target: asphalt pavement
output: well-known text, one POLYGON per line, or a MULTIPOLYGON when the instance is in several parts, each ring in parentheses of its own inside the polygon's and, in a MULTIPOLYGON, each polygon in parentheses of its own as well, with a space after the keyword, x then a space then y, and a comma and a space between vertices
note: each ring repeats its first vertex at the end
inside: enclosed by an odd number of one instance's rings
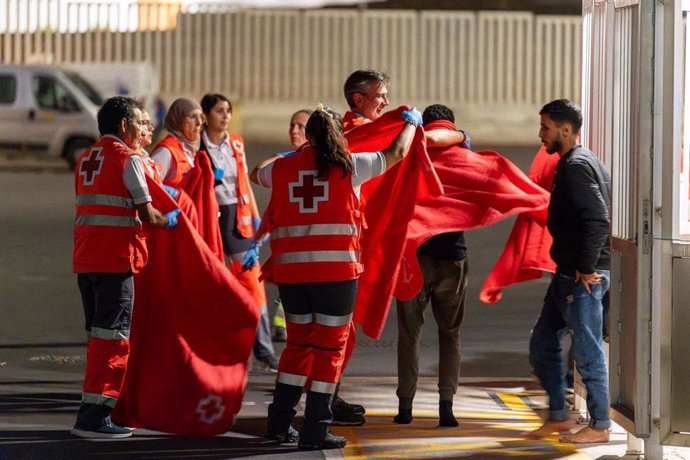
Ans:
MULTIPOLYGON (((341 389, 344 399, 366 405, 368 423, 362 427, 333 429, 349 439, 345 450, 307 453, 298 452, 295 445, 275 446, 261 437, 276 375, 253 366, 243 406, 231 433, 211 438, 186 438, 138 429, 132 438, 116 441, 85 441, 68 435, 79 403, 85 354, 80 303, 70 260, 74 204, 72 174, 60 160, 0 157, 0 224, 0 434, 0 460, 28 459, 135 458, 274 458, 279 455, 294 458, 594 458, 625 453, 625 435, 618 427, 610 444, 577 450, 554 439, 531 441, 519 435, 522 431, 538 426, 540 410, 544 407, 543 394, 530 378, 527 350, 530 329, 537 315, 548 280, 542 279, 506 290, 503 302, 486 306, 477 300, 479 287, 502 248, 513 220, 467 234, 470 266, 469 301, 462 331, 463 350, 460 388, 454 402, 460 428, 438 428, 436 376, 438 366, 436 331, 431 323, 425 328, 420 354, 420 382, 412 424, 403 426, 391 423, 397 409, 396 388, 396 317, 392 314, 379 341, 358 334, 358 344, 341 389)), ((506 149, 507 156, 525 170, 535 149, 506 149)), ((277 148, 269 146, 257 152, 250 164, 277 148)), ((267 192, 256 190, 260 206, 267 203, 267 192)), ((269 299, 275 299, 275 290, 269 286, 269 299)))

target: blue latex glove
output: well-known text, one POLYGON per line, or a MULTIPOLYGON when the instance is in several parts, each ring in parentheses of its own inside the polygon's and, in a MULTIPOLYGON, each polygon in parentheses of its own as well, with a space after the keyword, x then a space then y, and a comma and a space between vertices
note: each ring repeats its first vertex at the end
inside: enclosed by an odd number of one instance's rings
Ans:
POLYGON ((242 266, 243 270, 249 270, 253 268, 257 264, 259 260, 259 252, 261 245, 261 243, 255 240, 254 241, 250 249, 246 252, 242 262, 242 266))
POLYGON ((222 180, 224 177, 224 169, 220 168, 215 168, 213 169, 214 179, 216 181, 222 181, 222 180))
POLYGON ((403 111, 402 116, 403 120, 412 123, 415 127, 419 126, 423 123, 422 118, 422 114, 414 106, 412 109, 403 111))
POLYGON ((459 130, 464 134, 465 138, 465 139, 460 145, 460 147, 465 148, 471 150, 472 145, 469 132, 463 130, 459 130))
POLYGON ((278 153, 274 155, 275 157, 280 158, 285 158, 290 157, 296 154, 298 152, 293 150, 294 151, 290 151, 278 153))
POLYGON ((174 199, 178 199, 177 198, 179 195, 179 189, 177 189, 173 187, 167 185, 163 185, 164 190, 174 199))
POLYGON ((258 229, 261 223, 261 218, 257 217, 254 217, 253 220, 253 227, 255 233, 258 229))
POLYGON ((181 213, 180 209, 176 209, 174 210, 169 212, 164 215, 168 219, 168 223, 163 227, 167 229, 168 229, 176 227, 178 224, 178 220, 177 216, 181 213))

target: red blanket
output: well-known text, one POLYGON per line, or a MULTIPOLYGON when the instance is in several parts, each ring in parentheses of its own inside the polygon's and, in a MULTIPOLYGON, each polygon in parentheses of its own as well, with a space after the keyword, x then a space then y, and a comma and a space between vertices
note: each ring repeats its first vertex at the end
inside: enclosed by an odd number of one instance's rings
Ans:
MULTIPOLYGON (((355 307, 354 318, 361 326, 365 334, 375 338, 380 337, 388 314, 391 296, 396 283, 399 262, 404 248, 408 225, 417 200, 442 194, 442 189, 426 151, 423 131, 418 129, 410 151, 404 159, 384 174, 365 183, 362 189, 362 199, 366 203, 364 212, 368 227, 362 236, 362 259, 364 270, 359 282, 359 289, 355 307)), ((353 129, 346 134, 351 152, 377 151, 386 148, 400 132, 403 124, 401 112, 409 108, 404 106, 387 113, 375 121, 353 129)))
MULTIPOLYGON (((434 166, 446 193, 441 197, 419 200, 409 225, 405 254, 401 262, 401 272, 395 292, 395 297, 404 300, 411 299, 422 289, 423 281, 416 254, 417 248, 434 234, 468 230, 493 224, 512 215, 544 207, 548 204, 549 194, 534 183, 514 164, 496 152, 488 151, 475 152, 455 146, 444 148, 428 149, 434 166)), ((435 122, 427 126, 428 130, 443 128, 455 128, 450 122, 435 122)))
MULTIPOLYGON (((505 287, 516 283, 540 278, 543 272, 555 272, 556 266, 549 254, 552 238, 546 227, 546 207, 539 213, 528 213, 522 214, 517 218, 503 252, 485 281, 480 293, 480 301, 487 303, 494 303, 499 301, 502 297, 501 289, 505 287)), ((546 190, 550 191, 559 155, 549 155, 543 146, 536 155, 530 168, 529 176, 531 180, 546 190)))
MULTIPOLYGON (((149 259, 143 271, 135 276, 136 293, 130 339, 131 353, 120 397, 112 416, 122 424, 183 435, 206 436, 223 433, 230 430, 234 416, 240 409, 247 378, 247 367, 254 340, 259 314, 250 295, 210 249, 185 216, 180 213, 178 226, 173 229, 150 228, 148 237, 149 259)), ((148 184, 155 207, 164 212, 174 209, 176 204, 159 185, 150 179, 148 184)))
POLYGON ((202 152, 198 152, 195 158, 196 164, 182 182, 181 187, 191 198, 194 203, 198 220, 197 230, 214 254, 222 261, 224 261, 224 255, 218 217, 219 209, 215 193, 213 169, 208 156, 202 152))

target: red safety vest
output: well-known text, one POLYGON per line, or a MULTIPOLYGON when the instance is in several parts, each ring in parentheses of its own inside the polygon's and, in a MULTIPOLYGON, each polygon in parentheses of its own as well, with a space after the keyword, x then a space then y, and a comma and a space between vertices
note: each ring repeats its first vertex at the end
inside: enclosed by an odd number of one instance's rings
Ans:
POLYGON ((167 148, 171 152, 172 162, 176 163, 175 174, 172 178, 167 179, 163 178, 165 184, 175 188, 180 188, 184 178, 190 170, 194 167, 190 162, 184 150, 183 144, 178 139, 171 135, 168 135, 156 145, 152 151, 153 153, 161 147, 167 148))
POLYGON ((310 147, 304 147, 298 155, 276 160, 273 165, 272 176, 273 185, 267 225, 271 235, 271 268, 270 279, 276 283, 293 283, 343 281, 358 278, 362 271, 360 260, 360 238, 363 220, 359 207, 359 202, 353 190, 350 173, 343 176, 343 169, 336 167, 332 168, 327 179, 318 179, 316 165, 316 151, 310 147))
POLYGON ((345 133, 357 127, 361 126, 370 122, 370 120, 354 113, 350 111, 345 113, 343 120, 343 129, 345 133))
POLYGON ((123 172, 125 160, 136 153, 114 136, 105 136, 80 156, 75 170, 76 214, 74 235, 73 272, 125 273, 131 271, 135 273, 145 266, 147 254, 144 233, 132 198, 123 181, 123 172))
POLYGON ((247 166, 245 152, 245 144, 242 136, 235 134, 229 134, 229 143, 234 153, 237 164, 237 170, 236 193, 238 201, 236 208, 236 220, 238 230, 243 237, 250 238, 254 236, 253 220, 259 217, 257 211, 257 207, 255 203, 253 194, 251 191, 249 179, 247 172, 247 166))

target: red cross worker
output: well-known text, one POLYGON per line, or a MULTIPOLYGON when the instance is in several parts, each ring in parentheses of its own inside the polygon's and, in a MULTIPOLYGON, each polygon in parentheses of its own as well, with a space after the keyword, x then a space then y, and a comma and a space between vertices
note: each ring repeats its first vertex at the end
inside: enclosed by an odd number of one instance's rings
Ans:
POLYGON ((418 123, 407 122, 389 147, 380 152, 350 154, 344 137, 341 115, 320 105, 308 119, 305 131, 307 143, 294 152, 277 155, 262 162, 251 172, 251 178, 260 185, 272 188, 271 199, 256 238, 261 239, 263 232, 270 232, 271 256, 262 269, 264 278, 277 284, 286 315, 287 345, 281 357, 274 399, 268 410, 267 437, 282 442, 299 440, 299 448, 303 450, 342 448, 347 443, 345 438, 332 435, 327 428, 333 417, 331 403, 340 375, 353 312, 358 280, 362 270, 360 259, 360 241, 363 225, 359 194, 361 184, 383 173, 405 155, 418 123), (304 386, 308 386, 303 431, 298 434, 291 425, 304 386))

